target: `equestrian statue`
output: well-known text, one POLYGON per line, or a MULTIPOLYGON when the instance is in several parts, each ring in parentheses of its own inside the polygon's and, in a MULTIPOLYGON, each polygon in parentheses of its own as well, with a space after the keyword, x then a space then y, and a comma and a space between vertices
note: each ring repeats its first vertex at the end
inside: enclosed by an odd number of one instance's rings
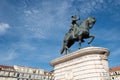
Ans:
POLYGON ((61 51, 60 52, 62 55, 65 50, 66 55, 69 51, 70 53, 70 47, 76 42, 80 43, 79 44, 79 50, 81 47, 81 43, 86 41, 83 40, 85 39, 90 38, 92 39, 87 43, 89 44, 93 41, 94 37, 93 35, 90 35, 89 30, 90 29, 92 28, 96 21, 96 19, 92 17, 89 17, 85 19, 79 24, 77 24, 77 21, 81 19, 78 18, 77 20, 76 16, 73 16, 71 17, 72 19, 71 29, 66 33, 64 38, 63 41, 63 45, 61 51))

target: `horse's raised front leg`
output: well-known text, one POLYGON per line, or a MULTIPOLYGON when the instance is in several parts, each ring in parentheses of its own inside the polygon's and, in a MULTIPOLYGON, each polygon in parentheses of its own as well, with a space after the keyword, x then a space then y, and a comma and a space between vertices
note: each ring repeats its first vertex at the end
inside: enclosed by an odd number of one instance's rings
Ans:
POLYGON ((92 44, 91 43, 94 39, 95 37, 92 35, 91 35, 88 37, 92 39, 88 42, 88 44, 92 44))

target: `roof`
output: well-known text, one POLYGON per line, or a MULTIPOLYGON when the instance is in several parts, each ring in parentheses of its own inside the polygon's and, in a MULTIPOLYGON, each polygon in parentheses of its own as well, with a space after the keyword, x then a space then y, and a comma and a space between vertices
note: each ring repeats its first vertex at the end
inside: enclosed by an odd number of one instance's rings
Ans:
POLYGON ((120 66, 117 67, 111 68, 110 67, 110 72, 120 71, 120 66))
POLYGON ((0 65, 0 68, 7 69, 15 69, 11 66, 0 65))

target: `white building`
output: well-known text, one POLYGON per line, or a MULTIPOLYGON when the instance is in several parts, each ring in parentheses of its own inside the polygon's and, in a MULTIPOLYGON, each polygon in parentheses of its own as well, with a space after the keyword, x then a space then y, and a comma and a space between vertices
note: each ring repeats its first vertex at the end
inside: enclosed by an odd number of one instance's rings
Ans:
POLYGON ((13 65, 15 66, 8 66, 0 65, 0 80, 53 80, 53 76, 52 72, 46 71, 42 69, 33 68, 21 66, 13 65))
POLYGON ((118 67, 110 68, 110 74, 111 80, 120 80, 120 66, 118 67))

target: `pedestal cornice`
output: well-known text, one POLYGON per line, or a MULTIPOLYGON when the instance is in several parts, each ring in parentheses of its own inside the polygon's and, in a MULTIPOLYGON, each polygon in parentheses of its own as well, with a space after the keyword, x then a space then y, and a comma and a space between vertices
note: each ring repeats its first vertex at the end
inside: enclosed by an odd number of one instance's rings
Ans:
POLYGON ((52 60, 50 64, 53 66, 58 65, 56 64, 62 63, 69 60, 74 59, 81 56, 92 54, 106 54, 104 55, 108 56, 110 52, 109 51, 107 48, 97 47, 87 47, 82 49, 81 49, 74 52, 68 54, 60 57, 53 60, 52 60))

